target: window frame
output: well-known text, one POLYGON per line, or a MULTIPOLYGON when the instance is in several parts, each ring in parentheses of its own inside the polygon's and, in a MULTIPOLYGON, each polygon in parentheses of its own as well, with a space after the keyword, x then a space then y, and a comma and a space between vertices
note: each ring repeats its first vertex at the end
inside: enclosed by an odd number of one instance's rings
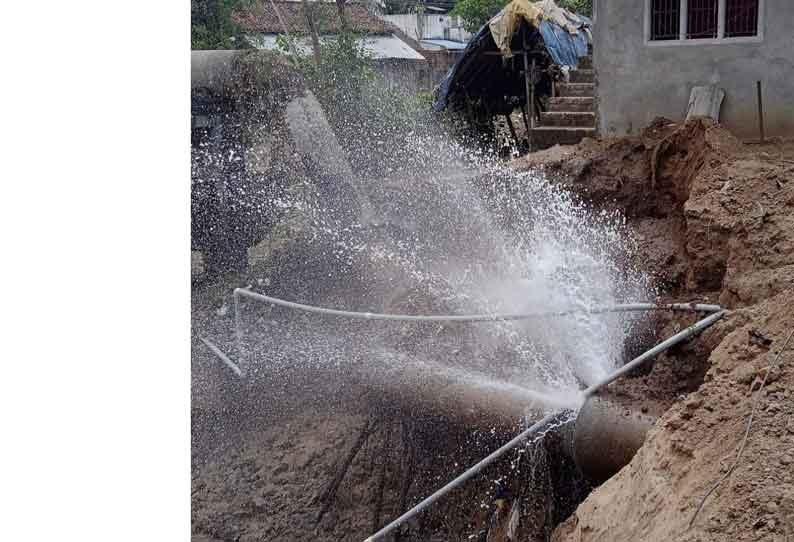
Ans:
POLYGON ((764 41, 765 17, 766 0, 759 0, 757 30, 757 34, 753 36, 725 37, 725 31, 727 11, 727 0, 718 0, 718 12, 717 16, 718 38, 686 38, 688 23, 687 19, 688 13, 688 0, 680 0, 679 40, 651 40, 651 33, 651 0, 644 0, 644 37, 645 45, 651 47, 706 45, 723 45, 749 43, 758 43, 764 41))
MULTIPOLYGON (((669 4, 670 8, 675 10, 676 17, 669 20, 660 21, 659 25, 655 25, 654 17, 658 12, 654 10, 654 2, 657 0, 651 0, 648 2, 649 6, 648 17, 650 29, 648 39, 652 41, 675 41, 681 37, 680 26, 682 19, 680 15, 681 4, 681 0, 661 0, 662 3, 669 4), (655 26, 659 29, 659 27, 666 28, 669 26, 674 26, 675 34, 672 33, 662 38, 655 36, 654 31, 655 26)), ((665 18, 669 16, 666 11, 665 18)))

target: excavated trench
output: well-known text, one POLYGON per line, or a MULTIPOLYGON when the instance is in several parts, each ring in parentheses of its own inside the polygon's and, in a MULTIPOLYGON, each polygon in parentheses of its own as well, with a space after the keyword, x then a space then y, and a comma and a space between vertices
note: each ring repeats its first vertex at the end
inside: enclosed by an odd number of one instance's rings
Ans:
MULTIPOLYGON (((316 461, 318 485, 304 484, 277 494, 283 499, 295 492, 308 492, 278 511, 268 507, 265 496, 259 508, 245 513, 243 534, 269 532, 272 539, 363 539, 500 446, 522 429, 518 421, 525 412, 525 404, 499 389, 480 394, 454 380, 449 385, 425 366, 411 378, 405 378, 406 365, 393 378, 410 385, 386 386, 363 370, 371 360, 352 365, 341 378, 337 367, 359 356, 368 336, 413 345, 427 341, 433 329, 399 330, 370 323, 334 323, 297 316, 286 311, 245 308, 250 327, 266 324, 263 334, 246 329, 250 350, 270 358, 278 348, 273 337, 322 331, 329 341, 318 349, 338 361, 320 367, 302 365, 298 360, 307 353, 278 351, 285 364, 267 378, 241 383, 222 367, 215 374, 223 383, 225 413, 196 411, 194 433, 197 442, 215 442, 205 451, 194 445, 197 477, 208 463, 219 470, 217 458, 230 455, 260 465, 273 448, 280 450, 291 439, 308 441, 306 464, 294 465, 287 459, 272 468, 259 467, 251 479, 231 477, 224 485, 235 487, 241 500, 255 490, 258 480, 277 480, 289 472, 308 469, 316 461), (329 453, 322 448, 323 432, 310 438, 293 432, 295 421, 308 427, 322 419, 351 420, 341 423, 345 437, 329 453), (252 434, 281 427, 286 434, 267 441, 260 453, 247 452, 252 434), (295 532, 284 529, 291 521, 302 524, 295 532), (350 336, 357 337, 357 348, 350 349, 350 336), (293 506, 300 506, 308 512, 297 516, 293 506), (462 408, 461 401, 484 408, 462 408), (450 394, 427 393, 427 387, 450 394), (253 519, 266 513, 270 519, 253 519)), ((513 534, 523 540, 547 540, 556 526, 570 516, 594 487, 626 463, 641 442, 649 420, 661 413, 681 390, 679 378, 662 379, 651 365, 612 385, 609 394, 609 408, 586 408, 581 415, 591 432, 554 429, 514 451, 392 535, 399 540, 446 540, 480 536, 511 516, 494 516, 496 495, 508 495, 520 520, 513 534)), ((354 281, 341 288, 338 279, 323 283, 315 273, 311 281, 296 280, 296 274, 269 269, 268 292, 294 295, 300 285, 307 289, 299 297, 331 300, 344 298, 346 288, 358 288, 354 281)), ((215 510, 209 501, 199 500, 197 521, 203 533, 229 538, 230 533, 215 527, 241 521, 215 510)), ((415 291, 390 305, 405 312, 450 310, 415 291)), ((642 333, 632 337, 626 355, 644 351, 656 341, 655 334, 643 328, 642 333)), ((463 358, 473 354, 461 347, 476 338, 462 336, 459 330, 434 339, 456 347, 463 358)), ((296 270, 303 258, 294 252, 280 255, 280 265, 296 270)), ((688 379, 687 389, 696 389, 703 372, 688 379)), ((684 315, 678 321, 692 323, 695 317, 684 315)), ((223 347, 234 353, 233 341, 223 347)))
MULTIPOLYGON (((231 286, 265 288, 270 295, 335 306, 354 297, 362 307, 406 313, 446 313, 459 309, 432 280, 419 285, 401 284, 400 273, 381 274, 376 284, 364 278, 371 267, 353 258, 338 258, 339 245, 294 233, 286 243, 269 243, 265 263, 242 274, 228 274, 193 289, 193 540, 362 540, 501 445, 522 429, 518 419, 525 413, 521 388, 493 388, 468 396, 473 388, 445 378, 426 363, 402 364, 402 375, 379 371, 373 379, 371 366, 387 368, 397 352, 420 361, 428 343, 469 372, 501 358, 499 349, 486 353, 478 344, 479 335, 461 327, 385 326, 373 323, 330 322, 270 309, 247 309, 244 349, 233 338, 231 286), (207 336, 246 365, 247 380, 236 379, 198 342, 207 336), (292 340, 310 330, 316 338, 310 344, 292 340), (257 358, 267 359, 266 370, 257 371, 257 358), (381 384, 390 380, 407 384, 395 387, 381 384), (482 408, 460 408, 479 401, 482 408), (382 353, 384 344, 395 348, 382 353)), ((680 395, 695 391, 703 384, 716 338, 712 332, 700 340, 683 343, 611 385, 605 394, 589 400, 575 424, 563 424, 507 454, 487 470, 390 535, 396 540, 549 540, 557 525, 569 518, 593 489, 631 460, 653 421, 667 411, 680 395)), ((718 291, 731 271, 723 253, 728 239, 724 229, 710 224, 705 245, 697 234, 703 219, 686 207, 694 178, 704 164, 732 151, 732 141, 718 147, 708 124, 689 124, 681 128, 659 121, 636 140, 615 142, 607 149, 588 149, 586 141, 571 159, 543 164, 559 183, 602 209, 618 209, 627 215, 648 259, 640 264, 653 268, 672 299, 718 291)), ((693 315, 661 312, 627 336, 621 357, 625 361, 697 320, 693 315)), ((363 234, 369 246, 388 246, 408 229, 424 227, 405 216, 384 224, 375 220, 363 234)), ((386 190, 371 199, 381 208, 393 202, 386 190)), ((496 220, 508 223, 522 210, 511 208, 496 220)), ((719 300, 735 300, 741 293, 723 294, 719 300)), ((455 246, 464 256, 472 247, 455 246)))
MULTIPOLYGON (((300 371, 285 372, 265 384, 243 385, 225 370, 218 376, 226 382, 222 392, 231 408, 221 416, 194 417, 197 441, 223 441, 225 445, 196 458, 197 464, 217 466, 217 457, 232 457, 258 465, 257 474, 270 482, 289 472, 305 469, 316 460, 322 483, 307 495, 301 495, 262 523, 284 526, 293 520, 303 524, 296 531, 321 539, 362 539, 367 536, 507 441, 521 429, 514 416, 501 416, 492 410, 473 411, 450 407, 445 399, 429 400, 427 395, 373 389, 369 382, 346 378, 343 386, 334 371, 299 375, 300 371), (337 457, 322 468, 326 434, 305 435, 292 429, 297 423, 316 430, 310 423, 329 418, 339 420, 346 435, 330 455, 337 457), (294 466, 287 460, 268 471, 261 454, 291 453, 290 440, 308 441, 306 463, 294 466), (266 427, 285 432, 280 438, 265 438, 263 449, 250 453, 251 434, 261 434, 266 427), (296 515, 295 505, 311 511, 304 516, 296 515), (368 503, 357 510, 351 499, 368 503), (356 416, 346 406, 354 401, 356 416), (334 479, 342 477, 337 487, 331 490, 334 479)), ((495 496, 505 494, 519 510, 520 523, 513 535, 522 540, 546 540, 558 524, 568 518, 594 487, 624 465, 641 443, 649 424, 662 409, 658 404, 621 391, 619 382, 609 399, 603 396, 591 399, 581 413, 575 428, 569 423, 523 445, 393 534, 397 540, 464 539, 487 532, 495 523, 495 496)), ((235 499, 245 500, 246 493, 257 493, 256 484, 237 478, 237 467, 233 467, 227 484, 236 487, 235 499)), ((302 535, 286 530, 271 531, 275 539, 302 539, 302 535)), ((205 523, 209 520, 207 503, 198 506, 205 523)), ((201 530, 215 529, 217 516, 201 530)), ((227 515, 223 525, 239 521, 227 515)), ((260 513, 272 513, 264 502, 260 513)), ((503 404, 515 410, 516 402, 508 401, 503 404)), ((251 526, 250 531, 263 532, 261 527, 251 526)), ((282 498, 299 490, 293 487, 282 498)))

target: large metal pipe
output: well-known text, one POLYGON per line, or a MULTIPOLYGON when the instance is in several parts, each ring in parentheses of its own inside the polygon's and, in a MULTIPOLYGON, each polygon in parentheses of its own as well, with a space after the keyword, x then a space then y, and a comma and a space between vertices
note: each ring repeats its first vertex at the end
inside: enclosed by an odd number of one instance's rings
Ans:
MULTIPOLYGON (((239 78, 239 74, 235 72, 235 62, 250 52, 240 50, 202 50, 191 52, 191 89, 204 88, 220 94, 224 92, 234 84, 235 78, 239 78)), ((266 56, 265 52, 262 56, 266 56)))
POLYGON ((581 406, 583 398, 577 390, 551 392, 540 389, 531 389, 473 371, 391 352, 375 353, 369 358, 367 363, 353 364, 348 368, 350 378, 360 381, 372 392, 391 402, 414 405, 423 410, 472 427, 491 427, 495 424, 506 423, 515 423, 523 419, 538 420, 548 411, 575 410, 581 406))
POLYGON ((599 395, 591 395, 585 402, 578 414, 572 436, 570 454, 581 471, 591 480, 600 483, 612 476, 629 463, 644 442, 646 434, 657 419, 654 415, 643 413, 623 403, 618 399, 599 395))

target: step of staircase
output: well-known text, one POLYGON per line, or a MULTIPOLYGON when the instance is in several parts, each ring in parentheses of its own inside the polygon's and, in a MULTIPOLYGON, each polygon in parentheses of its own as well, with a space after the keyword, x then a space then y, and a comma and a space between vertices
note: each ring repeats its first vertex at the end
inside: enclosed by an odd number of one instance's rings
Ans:
POLYGON ((556 86, 558 96, 563 97, 594 97, 594 83, 558 83, 556 86))
POLYGON ((595 126, 595 113, 591 112, 557 111, 547 111, 541 113, 540 126, 557 127, 583 127, 590 128, 595 126))
POLYGON ((576 112, 593 112, 595 109, 594 97, 554 97, 549 99, 548 111, 558 111, 563 112, 567 111, 576 112))
POLYGON ((595 88, 595 72, 591 55, 579 59, 579 64, 577 68, 569 71, 569 83, 557 83, 555 89, 556 96, 549 99, 548 110, 541 113, 539 124, 533 131, 533 148, 540 149, 548 148, 557 144, 566 145, 578 144, 585 137, 596 137, 595 88))
POLYGON ((571 145, 579 143, 585 137, 595 138, 595 128, 571 127, 540 126, 533 129, 532 133, 533 141, 533 148, 542 149, 548 148, 557 144, 566 145, 571 145))
POLYGON ((579 69, 571 70, 569 73, 569 79, 571 83, 594 83, 595 79, 595 71, 591 69, 583 69, 579 69))

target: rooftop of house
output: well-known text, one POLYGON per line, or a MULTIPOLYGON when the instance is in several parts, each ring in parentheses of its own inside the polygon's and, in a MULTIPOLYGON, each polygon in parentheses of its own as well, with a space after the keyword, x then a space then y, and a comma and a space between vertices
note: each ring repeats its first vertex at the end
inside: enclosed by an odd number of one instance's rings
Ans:
POLYGON ((403 0, 397 3, 398 8, 397 13, 414 13, 423 10, 426 12, 444 13, 452 10, 455 4, 455 0, 403 0))
MULTIPOLYGON (((233 20, 242 27, 244 31, 251 32, 280 34, 284 32, 284 27, 269 0, 260 0, 233 14, 233 20)), ((358 3, 346 3, 345 12, 349 30, 370 34, 389 34, 395 31, 395 27, 369 12, 365 4, 358 3)), ((319 34, 336 34, 343 29, 336 4, 328 2, 310 2, 310 7, 313 11, 315 25, 319 34)), ((280 0, 274 2, 289 32, 299 34, 309 34, 309 29, 301 2, 280 0)))

